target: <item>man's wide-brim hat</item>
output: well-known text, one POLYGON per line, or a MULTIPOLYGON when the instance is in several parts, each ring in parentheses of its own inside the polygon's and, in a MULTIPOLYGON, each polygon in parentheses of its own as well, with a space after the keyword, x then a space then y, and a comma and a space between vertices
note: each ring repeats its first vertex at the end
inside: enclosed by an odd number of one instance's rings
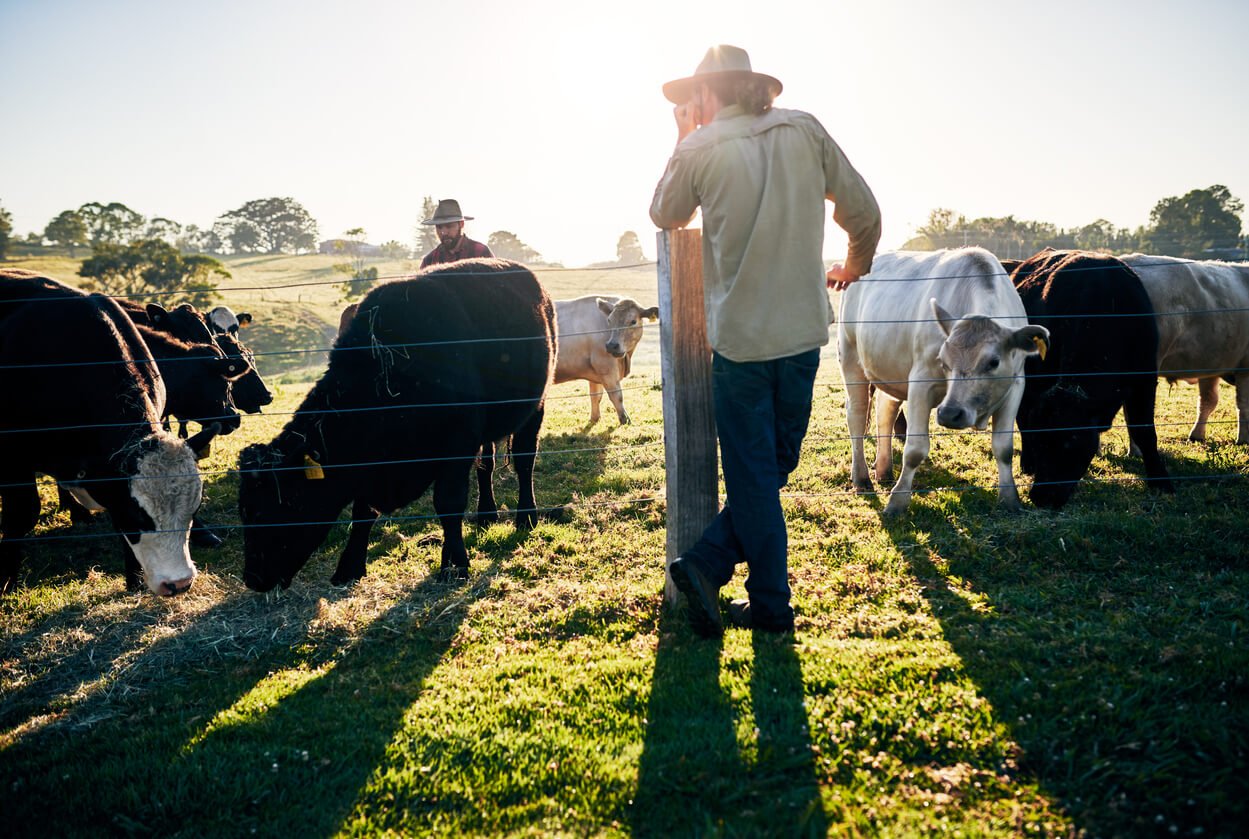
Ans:
POLYGON ((710 48, 692 76, 668 82, 662 88, 665 97, 674 104, 683 105, 689 101, 696 85, 715 79, 752 78, 767 82, 771 86, 774 97, 782 91, 782 83, 772 76, 753 72, 747 52, 740 48, 727 45, 718 45, 710 48))
POLYGON ((438 204, 433 216, 421 222, 424 225, 435 225, 446 224, 474 219, 463 215, 457 200, 453 199, 443 199, 438 204))

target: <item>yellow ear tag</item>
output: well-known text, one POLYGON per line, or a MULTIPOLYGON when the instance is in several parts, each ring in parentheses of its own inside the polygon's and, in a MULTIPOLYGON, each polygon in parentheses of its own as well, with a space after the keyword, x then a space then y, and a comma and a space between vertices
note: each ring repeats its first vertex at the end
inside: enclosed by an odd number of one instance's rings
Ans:
POLYGON ((1047 353, 1047 345, 1045 341, 1038 336, 1034 336, 1033 340, 1042 361, 1044 361, 1047 353))
POLYGON ((304 470, 305 478, 311 480, 319 480, 324 479, 325 475, 321 465, 314 460, 308 454, 304 454, 304 470))

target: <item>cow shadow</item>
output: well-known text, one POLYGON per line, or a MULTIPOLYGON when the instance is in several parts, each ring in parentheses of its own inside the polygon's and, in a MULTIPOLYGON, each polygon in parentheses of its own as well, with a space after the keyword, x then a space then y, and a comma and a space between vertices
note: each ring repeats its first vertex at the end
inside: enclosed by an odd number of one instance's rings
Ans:
POLYGON ((747 760, 737 736, 741 714, 719 681, 722 667, 739 668, 746 665, 737 655, 730 658, 721 639, 708 640, 692 636, 680 611, 662 606, 643 748, 639 763, 637 789, 627 813, 633 834, 644 838, 676 835, 746 835, 765 822, 771 835, 824 836, 827 828, 808 734, 802 672, 795 648, 785 639, 758 633, 753 634, 749 701, 757 738, 754 760, 747 760))
MULTIPOLYGON (((269 835, 280 824, 284 835, 333 835, 342 827, 431 674, 447 654, 473 602, 489 595, 509 550, 505 539, 490 555, 489 564, 465 584, 448 584, 434 571, 402 592, 360 631, 326 628, 326 618, 353 590, 328 587, 274 597, 239 591, 208 609, 173 638, 157 640, 125 664, 127 670, 154 669, 150 683, 129 684, 121 699, 102 690, 75 705, 66 720, 15 739, 0 765, 0 783, 23 792, 5 817, 13 835, 65 835, 110 826, 114 832, 172 836, 192 825, 204 834, 269 835), (75 754, 96 756, 100 764, 77 768, 87 783, 100 783, 99 774, 125 778, 128 787, 153 793, 123 797, 129 806, 119 809, 115 790, 101 796, 98 812, 49 810, 66 778, 63 749, 47 749, 68 731, 73 733, 75 754), (115 739, 133 741, 135 725, 153 726, 139 748, 119 754, 108 746, 115 739), (238 807, 221 809, 222 801, 237 801, 238 807)), ((144 626, 114 639, 119 660, 144 626)))
MULTIPOLYGON (((1080 833, 1163 833, 1197 835, 1215 826, 1218 834, 1236 820, 1245 825, 1244 797, 1219 788, 1210 775, 1236 762, 1219 715, 1207 724, 1200 714, 1185 713, 1185 702, 1217 704, 1220 676, 1206 675, 1204 684, 1163 687, 1154 670, 1171 659, 1186 642, 1160 629, 1158 613, 1140 605, 1143 591, 1174 591, 1189 574, 1228 574, 1245 548, 1241 543, 1179 554, 1154 543, 1158 537, 1124 515, 1122 497, 1112 506, 1093 499, 1083 505, 1077 493, 1078 517, 1029 508, 1004 523, 984 515, 979 504, 912 505, 909 516, 883 521, 885 531, 909 567, 941 632, 1005 733, 1019 746, 1006 767, 989 763, 976 769, 1010 775, 1013 782, 1031 779, 1069 815, 1080 833), (1136 548, 1115 548, 1128 555, 1100 555, 1097 540, 1098 521, 1119 539, 1136 540, 1136 548), (1133 564, 1156 561, 1160 553, 1168 564, 1136 573, 1133 564), (1035 558, 1034 544, 1054 544, 1053 556, 1035 558), (1167 773, 1169 794, 1158 796, 1157 771, 1167 773)), ((1145 496, 1134 515, 1147 515, 1152 502, 1145 496)), ((1208 621, 1207 603, 1191 617, 1208 621)), ((1208 627, 1196 634, 1209 642, 1208 627)))

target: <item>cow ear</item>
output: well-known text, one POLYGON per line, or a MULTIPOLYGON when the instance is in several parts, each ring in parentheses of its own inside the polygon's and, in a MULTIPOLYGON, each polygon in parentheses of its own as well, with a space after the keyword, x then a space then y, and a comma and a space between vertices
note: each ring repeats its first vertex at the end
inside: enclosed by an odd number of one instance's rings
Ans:
POLYGON ((958 319, 942 308, 935 298, 931 298, 930 303, 934 316, 943 333, 948 337, 953 328, 956 324, 958 319))
POLYGON ((252 321, 252 314, 244 312, 237 315, 237 319, 240 327, 247 327, 252 321))
POLYGON ((646 309, 642 312, 642 318, 657 321, 659 317, 659 309, 657 305, 646 309))
POLYGON ((158 304, 154 303, 148 303, 145 308, 148 318, 153 325, 163 324, 168 317, 169 313, 165 308, 158 304))
POLYGON ((611 302, 603 298, 596 298, 596 302, 598 309, 605 315, 609 317, 615 307, 611 302))
POLYGON ((1028 325, 1017 330, 1013 333, 1009 342, 1012 349, 1018 349, 1024 351, 1027 356, 1038 356, 1044 361, 1050 347, 1050 336, 1047 328, 1037 325, 1028 325))

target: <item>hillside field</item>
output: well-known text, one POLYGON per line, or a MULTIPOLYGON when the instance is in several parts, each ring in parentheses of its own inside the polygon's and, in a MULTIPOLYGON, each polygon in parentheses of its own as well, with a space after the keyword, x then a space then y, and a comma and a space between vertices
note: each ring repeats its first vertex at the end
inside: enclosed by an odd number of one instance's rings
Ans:
MULTIPOLYGON (((41 540, 29 546, 20 588, 0 601, 0 816, 6 836, 1108 836, 1242 837, 1249 831, 1249 532, 1245 520, 1249 450, 1236 444, 1235 393, 1225 384, 1207 444, 1186 441, 1198 399, 1195 386, 1159 384, 1157 422, 1163 455, 1179 489, 1171 496, 1146 490, 1120 418, 1071 503, 1062 511, 999 512, 987 433, 936 430, 906 518, 882 520, 883 497, 852 493, 842 384, 833 346, 825 348, 803 460, 785 490, 797 630, 794 643, 730 628, 721 642, 700 640, 662 600, 665 505, 658 329, 649 324, 623 393, 634 423, 620 427, 605 399, 602 421, 589 427, 585 382, 552 388, 537 466, 538 503, 565 506, 564 516, 519 535, 509 522, 467 532, 472 577, 460 585, 438 580, 440 535, 428 497, 377 525, 366 578, 347 588, 328 584, 347 529, 339 525, 286 592, 257 595, 243 586, 235 467, 242 446, 274 437, 321 370, 343 303, 332 276, 333 256, 229 258, 223 303, 257 317, 244 335, 279 397, 203 460, 206 520, 226 529, 222 548, 192 551, 201 573, 189 594, 165 600, 123 589, 121 543, 103 520, 72 527, 45 481, 41 540)), ((536 271, 554 298, 621 292, 652 306, 657 299, 655 269, 536 271)), ((495 471, 500 502, 515 506, 515 476, 495 471)), ((63 260, 43 270, 73 285, 72 263, 63 260)), ((744 597, 743 568, 721 597, 744 597)), ((415 270, 413 263, 379 264, 383 276, 415 270)))

